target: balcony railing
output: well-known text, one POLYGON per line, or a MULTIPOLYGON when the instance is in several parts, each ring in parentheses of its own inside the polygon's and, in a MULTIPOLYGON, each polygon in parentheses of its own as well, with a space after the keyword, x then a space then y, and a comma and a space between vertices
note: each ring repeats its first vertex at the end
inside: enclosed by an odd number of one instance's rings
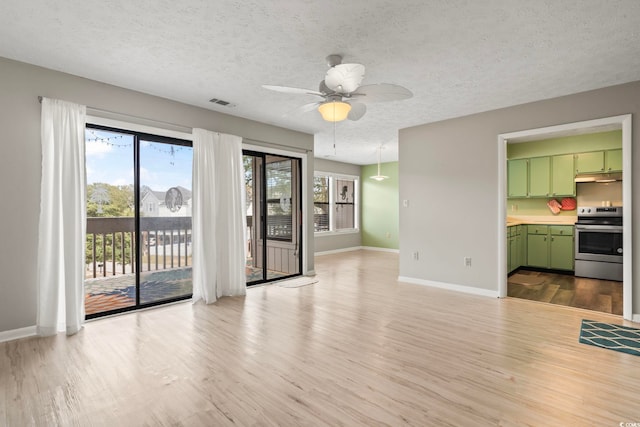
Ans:
MULTIPOLYGON (((93 217, 87 219, 86 259, 87 263, 86 277, 91 278, 112 276, 122 274, 130 274, 136 272, 137 252, 136 246, 135 217, 93 217)), ((141 271, 162 270, 189 266, 191 262, 191 237, 192 221, 191 217, 144 217, 140 219, 141 271)))

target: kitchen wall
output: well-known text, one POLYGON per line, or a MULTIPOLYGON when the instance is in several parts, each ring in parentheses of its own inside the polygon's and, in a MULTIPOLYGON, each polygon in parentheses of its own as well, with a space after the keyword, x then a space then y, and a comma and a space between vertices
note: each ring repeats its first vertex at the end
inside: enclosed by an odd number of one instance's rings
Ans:
MULTIPOLYGON (((498 135, 505 133, 632 113, 632 145, 640 147, 640 81, 626 84, 610 87, 408 128, 399 131, 400 200, 408 200, 408 207, 400 207, 400 277, 419 283, 440 285, 493 296, 497 295, 499 282, 505 271, 498 271, 499 229, 504 226, 502 219, 504 212, 499 211, 499 192, 498 162, 504 161, 499 155, 498 135), (471 267, 464 267, 464 257, 472 257, 471 267)), ((633 275, 639 274, 640 256, 637 246, 640 236, 640 226, 633 229, 633 275)), ((640 280, 635 280, 633 286, 633 313, 640 314, 640 280)), ((635 197, 632 203, 633 221, 640 221, 640 197, 635 197)), ((631 162, 640 166, 640 150, 633 150, 631 162)), ((632 186, 640 189, 640 174, 634 174, 632 186)), ((459 310, 464 317, 464 307, 459 310)))
MULTIPOLYGON (((168 100, 6 59, 0 57, 0 148, 2 152, 2 166, 0 170, 0 180, 3 184, 3 199, 11 203, 3 210, 0 228, 4 248, 0 263, 0 333, 33 326, 36 320, 36 256, 37 250, 41 168, 40 119, 41 108, 36 96, 57 98, 82 104, 99 109, 189 127, 198 127, 237 135, 257 141, 278 144, 309 152, 307 176, 309 194, 312 194, 314 162, 313 153, 313 136, 168 100)), ((308 269, 312 271, 314 246, 313 221, 307 221, 308 240, 304 242, 308 269)), ((312 212, 313 204, 310 197, 305 211, 312 212)))
POLYGON ((377 164, 362 166, 362 246, 390 249, 399 249, 399 232, 399 210, 398 187, 399 166, 398 162, 381 163, 381 174, 390 178, 379 182, 369 177, 377 174, 377 164))
POLYGON ((507 146, 507 158, 512 159, 545 156, 550 156, 562 154, 576 153, 614 149, 618 149, 622 147, 622 130, 612 131, 570 136, 518 143, 509 143, 507 146))
POLYGON ((602 206, 604 202, 611 202, 611 206, 622 206, 622 181, 616 181, 618 182, 602 183, 591 182, 587 183, 577 183, 576 186, 577 202, 578 206, 602 206))
MULTIPOLYGON (((359 248, 361 245, 361 231, 359 230, 356 232, 332 233, 320 233, 315 235, 314 244, 315 253, 338 251, 344 249, 359 248)), ((360 177, 360 166, 346 163, 317 158, 315 161, 315 171, 320 172, 327 172, 337 174, 342 174, 360 177)), ((360 185, 360 198, 359 203, 362 203, 362 185, 360 185)), ((362 224, 362 208, 360 204, 360 224, 362 224)))

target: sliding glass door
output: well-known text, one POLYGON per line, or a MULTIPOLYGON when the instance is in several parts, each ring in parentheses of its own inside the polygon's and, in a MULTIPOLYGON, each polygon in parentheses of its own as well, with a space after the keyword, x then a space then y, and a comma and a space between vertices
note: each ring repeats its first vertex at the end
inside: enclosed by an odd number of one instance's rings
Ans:
POLYGON ((88 318, 189 298, 192 292, 191 267, 191 209, 192 151, 191 142, 182 140, 94 126, 89 125, 86 132, 87 208, 87 227, 85 297, 85 311, 88 318))
POLYGON ((244 156, 247 211, 247 283, 250 285, 301 274, 301 188, 300 159, 246 151, 244 156))

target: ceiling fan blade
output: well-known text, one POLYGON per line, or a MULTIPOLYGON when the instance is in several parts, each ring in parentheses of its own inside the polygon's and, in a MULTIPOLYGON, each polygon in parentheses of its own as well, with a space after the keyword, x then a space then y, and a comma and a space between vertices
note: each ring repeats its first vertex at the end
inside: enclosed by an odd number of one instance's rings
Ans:
POLYGON ((351 108, 351 109, 348 114, 347 118, 350 120, 355 121, 359 120, 366 112, 366 105, 362 103, 358 102, 352 102, 351 104, 350 102, 351 108))
POLYGON ((328 70, 326 74, 324 82, 330 90, 340 93, 350 93, 356 90, 360 85, 364 77, 365 67, 361 64, 338 64, 328 70))
POLYGON ((377 102, 401 100, 410 98, 413 96, 412 92, 402 86, 391 84, 382 83, 380 84, 375 84, 362 86, 350 95, 362 102, 377 102))
POLYGON ((262 85, 263 88, 274 91, 292 94, 305 94, 323 96, 325 95, 315 90, 298 88, 288 87, 284 86, 266 85, 262 85))
POLYGON ((310 103, 300 106, 297 110, 302 113, 304 113, 315 110, 321 103, 322 102, 313 102, 315 103, 310 103))
POLYGON ((322 103, 320 102, 315 102, 311 103, 305 104, 290 111, 285 114, 284 117, 289 117, 298 116, 311 111, 315 110, 322 103))

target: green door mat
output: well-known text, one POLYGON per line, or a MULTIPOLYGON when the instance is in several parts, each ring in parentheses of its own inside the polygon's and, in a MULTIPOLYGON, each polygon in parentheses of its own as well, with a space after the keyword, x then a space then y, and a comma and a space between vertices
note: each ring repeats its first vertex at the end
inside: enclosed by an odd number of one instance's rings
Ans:
POLYGON ((584 319, 582 321, 579 342, 604 348, 631 354, 634 355, 640 355, 640 329, 632 328, 614 324, 598 322, 584 319))

